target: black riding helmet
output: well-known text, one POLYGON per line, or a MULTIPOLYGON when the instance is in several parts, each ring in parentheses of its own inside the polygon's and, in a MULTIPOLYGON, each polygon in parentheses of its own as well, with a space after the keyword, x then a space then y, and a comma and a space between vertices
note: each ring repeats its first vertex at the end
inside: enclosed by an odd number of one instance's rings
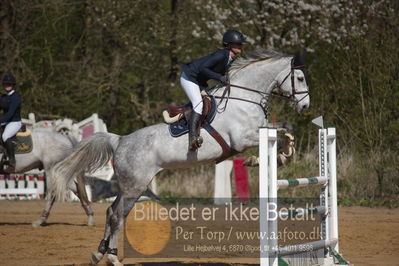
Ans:
POLYGON ((7 74, 3 77, 2 84, 10 84, 14 85, 16 84, 16 80, 14 76, 10 74, 7 74))
POLYGON ((248 43, 244 36, 241 32, 234 30, 228 30, 224 33, 222 41, 224 45, 226 45, 230 43, 248 43))

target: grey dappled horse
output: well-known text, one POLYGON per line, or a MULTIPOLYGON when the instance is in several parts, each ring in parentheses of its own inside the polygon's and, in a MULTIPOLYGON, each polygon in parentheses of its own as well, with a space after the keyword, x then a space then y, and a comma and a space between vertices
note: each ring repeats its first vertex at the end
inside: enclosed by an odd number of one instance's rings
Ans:
MULTIPOLYGON (((16 154, 16 164, 15 173, 22 173, 37 168, 44 169, 46 176, 47 191, 51 191, 51 179, 53 178, 50 171, 54 165, 64 159, 73 152, 73 147, 79 142, 72 137, 55 132, 42 129, 33 129, 31 134, 33 147, 31 152, 24 154, 16 154)), ((90 206, 90 202, 87 197, 85 189, 84 173, 77 176, 77 183, 73 182, 71 186, 72 191, 78 196, 85 211, 88 216, 88 225, 94 225, 93 211, 90 206)), ((33 226, 43 225, 46 221, 48 217, 55 200, 54 193, 49 194, 46 205, 38 221, 33 222, 33 226)))
MULTIPOLYGON (((60 198, 64 197, 68 187, 72 184, 72 175, 82 173, 87 169, 93 171, 102 166, 113 156, 114 160, 114 169, 120 189, 120 193, 112 204, 107 210, 105 233, 97 251, 92 254, 92 263, 98 263, 108 249, 108 261, 115 265, 121 265, 117 257, 117 239, 120 228, 136 201, 156 174, 165 169, 186 168, 213 162, 222 156, 222 148, 204 129, 200 130, 204 140, 202 147, 198 151, 188 152, 188 135, 176 138, 171 137, 167 124, 159 123, 136 131, 126 136, 120 136, 108 133, 97 133, 82 141, 71 155, 54 167, 55 182, 54 187, 57 194, 60 198)), ((231 86, 229 94, 224 92, 227 87, 213 89, 208 92, 220 98, 224 94, 224 99, 217 99, 223 108, 211 124, 224 139, 227 144, 237 152, 241 152, 250 147, 258 146, 258 128, 268 125, 265 116, 267 112, 267 102, 271 96, 284 97, 292 102, 292 106, 296 111, 300 112, 309 107, 310 101, 304 67, 292 63, 301 61, 299 57, 288 56, 274 51, 259 50, 245 58, 239 58, 232 65, 229 72, 231 86)))

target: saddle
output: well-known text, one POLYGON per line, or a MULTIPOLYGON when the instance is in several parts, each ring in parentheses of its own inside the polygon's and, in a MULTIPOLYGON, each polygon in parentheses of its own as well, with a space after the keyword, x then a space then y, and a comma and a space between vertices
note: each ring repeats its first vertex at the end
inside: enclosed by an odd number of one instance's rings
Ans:
MULTIPOLYGON (((233 155, 239 153, 231 148, 230 147, 223 138, 211 125, 216 115, 217 105, 214 97, 209 95, 204 91, 202 91, 203 108, 203 112, 202 114, 204 118, 200 124, 201 128, 205 129, 219 144, 222 148, 223 151, 221 156, 215 162, 218 163, 233 155)), ((192 105, 193 104, 189 103, 182 106, 178 106, 168 105, 166 110, 163 111, 163 116, 166 123, 169 124, 169 131, 172 137, 179 137, 189 132, 188 123, 190 116, 193 111, 192 105)))
POLYGON ((14 138, 15 141, 14 142, 16 146, 15 147, 15 153, 17 154, 21 154, 30 153, 33 149, 32 136, 30 131, 25 131, 27 132, 18 132, 16 136, 14 138))
MULTIPOLYGON (((20 130, 17 134, 10 138, 10 139, 14 146, 14 153, 17 154, 23 154, 30 153, 33 149, 33 144, 32 139, 31 132, 26 130, 26 127, 23 125, 20 130)), ((1 138, 0 141, 0 153, 2 153, 0 161, 0 174, 7 174, 11 173, 9 168, 4 169, 4 165, 9 165, 9 160, 7 152, 3 142, 1 138)), ((0 130, 0 139, 2 135, 5 127, 1 127, 0 130)))
MULTIPOLYGON (((33 144, 32 140, 31 131, 27 130, 25 125, 23 125, 16 135, 14 135, 11 139, 15 146, 15 154, 23 154, 30 153, 33 149, 33 144)), ((5 148, 3 147, 3 143, 1 139, 0 152, 5 153, 5 148)), ((0 131, 0 137, 4 131, 4 127, 3 126, 0 131)))
MULTIPOLYGON (((164 118, 165 122, 169 124, 169 130, 172 137, 178 137, 188 133, 189 129, 188 126, 188 122, 192 111, 193 111, 191 102, 187 104, 182 106, 178 106, 168 105, 166 110, 163 113, 164 118)), ((204 118, 201 123, 201 127, 203 127, 207 124, 211 124, 216 114, 216 110, 217 108, 215 100, 212 96, 206 95, 202 95, 203 105, 203 110, 202 114, 204 118)))

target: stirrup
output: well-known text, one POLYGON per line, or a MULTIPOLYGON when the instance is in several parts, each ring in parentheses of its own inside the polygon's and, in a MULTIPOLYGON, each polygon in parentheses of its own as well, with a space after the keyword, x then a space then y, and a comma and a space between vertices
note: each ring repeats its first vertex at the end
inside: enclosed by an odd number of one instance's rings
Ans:
POLYGON ((5 166, 4 171, 11 174, 11 173, 15 173, 15 166, 11 165, 6 165, 6 168, 5 166))
POLYGON ((193 139, 190 144, 189 150, 191 151, 195 151, 201 147, 203 142, 203 140, 202 136, 198 136, 198 137, 195 138, 197 139, 193 139))

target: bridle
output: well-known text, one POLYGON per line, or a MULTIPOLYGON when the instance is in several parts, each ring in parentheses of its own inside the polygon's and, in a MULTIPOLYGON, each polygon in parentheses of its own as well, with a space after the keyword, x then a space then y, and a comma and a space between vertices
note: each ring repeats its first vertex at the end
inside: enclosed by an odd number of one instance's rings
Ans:
POLYGON ((222 103, 225 98, 226 100, 225 105, 217 111, 222 112, 226 109, 228 100, 230 99, 234 100, 238 100, 255 104, 260 106, 265 115, 266 120, 269 114, 269 110, 267 102, 269 96, 283 99, 292 102, 296 105, 298 104, 309 95, 309 90, 303 91, 297 91, 295 87, 294 72, 297 69, 301 70, 305 73, 305 68, 303 65, 295 66, 293 64, 293 59, 291 62, 291 70, 285 77, 281 83, 276 82, 274 87, 270 93, 230 83, 228 82, 221 96, 214 96, 214 97, 222 100, 218 104, 218 108, 222 103), (230 95, 231 87, 233 87, 257 93, 262 95, 260 102, 256 102, 251 100, 246 99, 237 97, 231 97, 230 95), (291 77, 291 95, 288 96, 282 93, 274 92, 274 90, 280 88, 289 77, 291 77), (294 97, 299 94, 305 94, 302 98, 298 100, 294 97))
POLYGON ((297 104, 303 100, 303 99, 309 95, 309 90, 301 91, 297 91, 295 87, 294 75, 294 71, 297 69, 303 71, 303 72, 305 76, 305 80, 307 80, 306 77, 305 70, 305 66, 303 65, 294 66, 292 61, 291 64, 291 69, 290 73, 288 73, 281 83, 280 85, 276 84, 276 87, 272 90, 272 94, 276 94, 280 96, 278 97, 286 98, 287 100, 295 102, 297 104), (289 96, 282 94, 274 93, 273 90, 276 88, 281 88, 281 85, 287 80, 290 75, 291 82, 291 86, 292 92, 290 96, 289 96), (300 100, 296 100, 294 96, 299 94, 305 94, 300 100))

